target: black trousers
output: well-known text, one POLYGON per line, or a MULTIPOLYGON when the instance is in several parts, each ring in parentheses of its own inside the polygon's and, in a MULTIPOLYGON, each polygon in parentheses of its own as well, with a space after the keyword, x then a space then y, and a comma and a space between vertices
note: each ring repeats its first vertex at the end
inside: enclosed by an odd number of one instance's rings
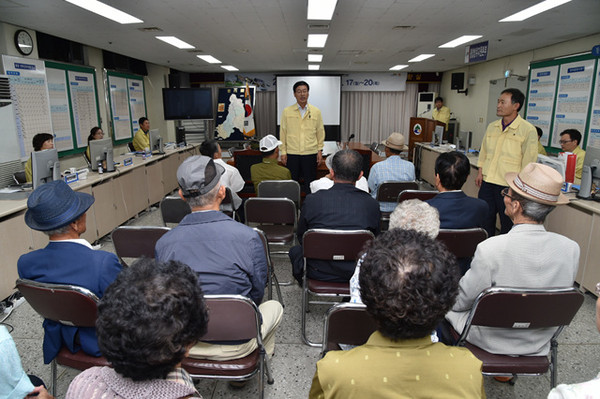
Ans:
POLYGON ((500 192, 507 187, 483 181, 478 194, 478 198, 482 199, 488 203, 488 213, 485 225, 485 229, 488 233, 488 237, 494 236, 496 231, 496 214, 498 214, 500 218, 501 226, 500 234, 505 234, 511 229, 513 224, 509 217, 505 213, 505 209, 504 200, 500 192))
POLYGON ((287 167, 291 173, 292 179, 299 182, 303 191, 308 194, 310 193, 309 187, 310 183, 316 179, 317 163, 317 154, 302 155, 288 154, 287 157, 287 167))

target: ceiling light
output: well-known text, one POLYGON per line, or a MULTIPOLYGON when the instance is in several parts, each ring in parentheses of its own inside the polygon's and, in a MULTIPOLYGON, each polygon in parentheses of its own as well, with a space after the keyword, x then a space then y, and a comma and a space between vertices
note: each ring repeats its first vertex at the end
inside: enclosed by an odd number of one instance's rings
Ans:
POLYGON ((322 54, 308 54, 308 62, 322 62, 323 56, 322 54))
POLYGON ((197 55, 197 57, 203 60, 208 63, 213 64, 219 64, 222 62, 210 55, 197 55))
POLYGON ((308 70, 318 70, 320 69, 320 65, 316 64, 309 64, 308 66, 308 70))
POLYGON ((331 20, 336 6, 337 0, 308 0, 307 15, 307 20, 331 20))
POLYGON ((539 14, 548 10, 554 8, 571 1, 572 0, 546 0, 539 3, 521 11, 502 19, 498 22, 516 22, 525 20, 535 15, 539 14))
POLYGON ((429 58, 435 56, 435 54, 422 54, 408 61, 409 62, 419 62, 429 58))
POLYGON ((220 67, 229 71, 239 71, 239 69, 233 66, 229 65, 223 65, 220 67))
POLYGON ((80 7, 121 24, 143 23, 143 21, 131 15, 117 9, 113 7, 103 3, 96 0, 65 0, 72 4, 80 7))
POLYGON ((439 48, 454 48, 461 45, 480 38, 483 36, 481 35, 464 35, 460 37, 444 44, 439 46, 439 48))
POLYGON ((194 49, 195 47, 181 40, 174 36, 156 36, 156 38, 169 44, 180 49, 194 49))
POLYGON ((328 34, 308 34, 307 47, 316 47, 320 48, 324 47, 328 36, 328 34))
POLYGON ((388 69, 391 70, 400 70, 405 68, 409 66, 407 65, 396 65, 388 69))

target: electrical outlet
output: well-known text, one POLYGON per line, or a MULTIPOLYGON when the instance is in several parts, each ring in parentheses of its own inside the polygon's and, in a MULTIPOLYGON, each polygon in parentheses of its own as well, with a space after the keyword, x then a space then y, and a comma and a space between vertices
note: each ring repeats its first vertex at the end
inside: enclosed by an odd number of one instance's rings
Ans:
POLYGON ((483 123, 484 119, 483 121, 483 117, 479 117, 479 123, 483 123))

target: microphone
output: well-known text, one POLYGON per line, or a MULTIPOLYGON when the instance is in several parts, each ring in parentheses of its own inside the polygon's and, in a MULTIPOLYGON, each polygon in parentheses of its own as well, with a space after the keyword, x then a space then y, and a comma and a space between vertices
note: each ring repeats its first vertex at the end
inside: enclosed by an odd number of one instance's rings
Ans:
POLYGON ((348 139, 348 143, 349 142, 355 138, 355 134, 351 134, 348 139))

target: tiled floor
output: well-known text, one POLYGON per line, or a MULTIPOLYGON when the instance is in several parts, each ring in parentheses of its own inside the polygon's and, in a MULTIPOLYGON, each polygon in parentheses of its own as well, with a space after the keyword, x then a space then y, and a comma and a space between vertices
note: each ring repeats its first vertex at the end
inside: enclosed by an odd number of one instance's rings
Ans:
MULTIPOLYGON (((266 398, 307 398, 316 363, 320 356, 319 349, 306 346, 302 342, 300 334, 300 307, 301 289, 296 285, 281 287, 285 306, 283 321, 277 333, 276 351, 271 363, 275 381, 274 385, 266 385, 266 398)), ((600 335, 595 326, 595 297, 587 293, 584 303, 572 324, 564 331, 560 338, 559 353, 558 382, 563 383, 581 382, 594 378, 600 371, 600 335)), ((12 334, 22 359, 24 367, 27 373, 38 375, 49 385, 50 381, 50 366, 43 364, 41 347, 43 334, 42 320, 27 303, 23 303, 4 321, 14 327, 12 334)), ((538 377, 520 377, 514 386, 497 382, 490 378, 485 377, 485 389, 488 398, 545 398, 550 388, 549 375, 538 377)), ((232 390, 226 382, 208 381, 200 381, 197 387, 205 398, 257 398, 255 378, 244 389, 232 390)), ((319 340, 322 333, 322 317, 327 307, 323 306, 312 309, 308 316, 309 337, 319 340)), ((63 398, 69 383, 77 374, 77 370, 59 367, 59 377, 57 387, 58 397, 63 398)), ((279 255, 274 257, 276 272, 280 282, 290 281, 291 277, 289 258, 279 255)), ((154 209, 130 221, 130 225, 162 225, 158 210, 154 209)), ((101 241, 103 250, 113 251, 112 243, 106 238, 101 241)))

